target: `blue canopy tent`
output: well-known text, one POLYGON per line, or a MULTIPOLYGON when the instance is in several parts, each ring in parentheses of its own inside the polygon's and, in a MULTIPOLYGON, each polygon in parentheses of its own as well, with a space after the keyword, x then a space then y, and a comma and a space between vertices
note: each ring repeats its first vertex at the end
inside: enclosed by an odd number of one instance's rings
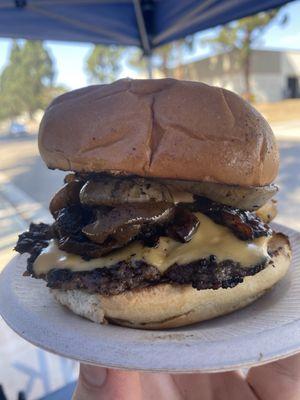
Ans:
POLYGON ((220 25, 265 10, 277 7, 289 2, 291 0, 0 0, 0 37, 87 42, 110 45, 137 46, 141 47, 146 56, 151 55, 152 49, 172 41, 200 31, 220 25))

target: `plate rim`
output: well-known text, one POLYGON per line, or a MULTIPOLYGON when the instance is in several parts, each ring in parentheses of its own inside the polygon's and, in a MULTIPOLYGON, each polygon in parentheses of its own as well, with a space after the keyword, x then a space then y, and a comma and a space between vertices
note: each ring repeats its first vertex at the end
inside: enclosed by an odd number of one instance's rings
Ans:
MULTIPOLYGON (((117 362, 110 363, 107 361, 100 362, 90 357, 83 357, 77 354, 73 354, 58 346, 54 348, 43 341, 43 338, 39 339, 25 330, 14 321, 9 318, 9 307, 5 307, 4 303, 5 293, 3 282, 7 279, 12 282, 13 273, 10 270, 20 256, 16 255, 7 265, 0 274, 0 313, 7 325, 19 335, 32 344, 52 353, 82 362, 94 365, 131 370, 138 370, 152 372, 186 373, 205 372, 223 372, 232 370, 260 365, 295 354, 300 351, 300 319, 255 333, 256 340, 258 341, 255 353, 250 345, 251 350, 246 357, 240 357, 240 362, 234 361, 236 356, 219 366, 208 365, 200 367, 195 366, 187 368, 171 367, 166 365, 155 367, 147 367, 139 365, 138 360, 136 365, 131 361, 124 362, 124 356, 117 362), (267 351, 263 354, 259 350, 260 347, 267 348, 267 342, 275 338, 281 349, 274 352, 267 351), (5 277, 11 273, 10 279, 5 277), (275 335, 280 331, 280 337, 275 335)), ((234 350, 233 341, 237 347, 242 345, 247 347, 247 344, 253 335, 248 333, 237 337, 225 338, 222 342, 218 341, 212 341, 202 342, 202 347, 206 346, 210 347, 222 344, 230 345, 234 350)), ((197 351, 196 344, 196 340, 189 344, 182 342, 173 343, 181 353, 184 351, 190 354, 197 351)), ((300 233, 295 230, 282 225, 273 223, 274 230, 279 230, 288 235, 295 235, 295 241, 300 240, 300 233)), ((138 345, 151 347, 151 342, 138 345)), ((78 318, 85 322, 82 318, 72 314, 73 317, 78 318)), ((164 343, 159 343, 160 348, 164 346, 164 343)), ((12 286, 7 285, 7 290, 12 286)), ((123 329, 133 329, 121 327, 123 329)), ((168 332, 172 332, 171 328, 168 332)), ((37 285, 40 282, 36 281, 37 285)))

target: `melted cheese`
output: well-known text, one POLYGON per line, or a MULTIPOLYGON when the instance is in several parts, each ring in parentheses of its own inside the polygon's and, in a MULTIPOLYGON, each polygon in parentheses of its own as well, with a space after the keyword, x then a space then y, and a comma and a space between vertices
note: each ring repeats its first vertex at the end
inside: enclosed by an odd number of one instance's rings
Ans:
POLYGON ((250 242, 240 240, 227 228, 221 225, 216 224, 206 216, 200 213, 195 213, 200 222, 200 225, 197 231, 189 242, 184 244, 167 237, 161 237, 159 241, 159 245, 155 248, 144 247, 140 242, 134 242, 124 248, 102 257, 85 261, 79 256, 67 253, 58 249, 55 241, 51 240, 49 246, 43 250, 34 263, 34 270, 37 275, 44 274, 54 268, 69 269, 73 271, 89 271, 96 268, 109 267, 121 261, 143 261, 158 268, 162 273, 173 264, 187 264, 202 258, 206 258, 211 255, 215 255, 218 261, 230 259, 240 263, 245 267, 257 264, 269 258, 267 251, 267 247, 268 237, 261 237, 250 242))

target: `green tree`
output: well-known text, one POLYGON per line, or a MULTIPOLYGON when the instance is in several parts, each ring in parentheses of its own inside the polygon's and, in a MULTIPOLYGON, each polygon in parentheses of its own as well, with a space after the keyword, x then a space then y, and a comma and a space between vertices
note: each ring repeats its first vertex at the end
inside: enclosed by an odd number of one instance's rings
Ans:
MULTIPOLYGON (((107 83, 117 79, 122 67, 122 63, 126 62, 134 69, 138 72, 142 72, 146 73, 147 69, 147 60, 144 58, 141 50, 136 48, 126 48, 115 46, 111 46, 95 45, 86 61, 86 69, 90 82, 96 82, 107 83)), ((173 75, 181 80, 184 76, 183 59, 184 55, 192 50, 193 44, 193 37, 189 37, 158 48, 153 51, 152 60, 153 69, 158 70, 166 77, 170 74, 170 66, 174 67, 173 75)))
POLYGON ((31 119, 35 111, 41 108, 45 108, 53 96, 53 84, 54 72, 53 63, 50 55, 41 42, 37 41, 25 41, 21 44, 14 40, 10 52, 8 65, 4 69, 0 78, 0 117, 5 118, 12 118, 25 112, 27 112, 31 119))
POLYGON ((121 47, 112 45, 111 46, 95 45, 88 57, 86 61, 86 69, 90 81, 93 82, 109 83, 117 79, 118 75, 122 68, 121 63, 121 58, 125 53, 125 49, 121 47))
MULTIPOLYGON (((216 51, 233 51, 236 61, 243 72, 245 85, 245 95, 249 100, 251 97, 251 87, 250 83, 251 65, 251 58, 253 46, 258 42, 262 34, 272 21, 278 16, 279 8, 270 11, 264 12, 232 22, 219 29, 216 36, 212 38, 202 41, 210 44, 214 47, 216 51)), ((287 19, 285 15, 280 22, 283 25, 287 19)))
POLYGON ((20 86, 15 78, 21 73, 21 62, 22 58, 21 53, 21 49, 18 43, 14 41, 10 50, 9 63, 10 66, 14 66, 14 68, 6 67, 3 71, 0 80, 0 120, 7 117, 12 118, 20 114, 23 110, 24 105, 23 104, 20 96, 20 86))
MULTIPOLYGON (((158 48, 154 49, 152 56, 152 63, 153 69, 158 70, 165 78, 171 74, 175 77, 182 80, 185 76, 184 66, 183 64, 185 55, 189 54, 193 50, 194 42, 194 36, 189 36, 185 38, 162 46, 158 48)), ((128 56, 128 62, 131 67, 140 72, 145 72, 147 67, 146 64, 146 60, 142 56, 141 50, 133 50, 128 56)))

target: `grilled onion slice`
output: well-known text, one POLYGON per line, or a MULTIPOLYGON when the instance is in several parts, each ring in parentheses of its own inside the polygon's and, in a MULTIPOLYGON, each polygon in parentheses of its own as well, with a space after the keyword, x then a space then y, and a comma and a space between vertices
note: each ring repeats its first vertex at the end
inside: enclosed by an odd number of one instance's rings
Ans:
POLYGON ((166 179, 160 179, 159 182, 168 186, 170 190, 174 189, 174 190, 190 192, 196 195, 206 197, 216 202, 237 208, 251 211, 256 210, 265 204, 272 197, 277 193, 278 187, 273 184, 261 187, 257 186, 244 187, 235 185, 227 185, 218 183, 176 180, 166 179))
POLYGON ((89 180, 82 188, 80 192, 80 199, 81 203, 91 206, 103 205, 106 206, 113 206, 126 203, 137 203, 160 202, 172 202, 172 197, 168 189, 165 185, 149 180, 141 178, 129 178, 125 179, 119 178, 104 177, 98 180, 89 180))

